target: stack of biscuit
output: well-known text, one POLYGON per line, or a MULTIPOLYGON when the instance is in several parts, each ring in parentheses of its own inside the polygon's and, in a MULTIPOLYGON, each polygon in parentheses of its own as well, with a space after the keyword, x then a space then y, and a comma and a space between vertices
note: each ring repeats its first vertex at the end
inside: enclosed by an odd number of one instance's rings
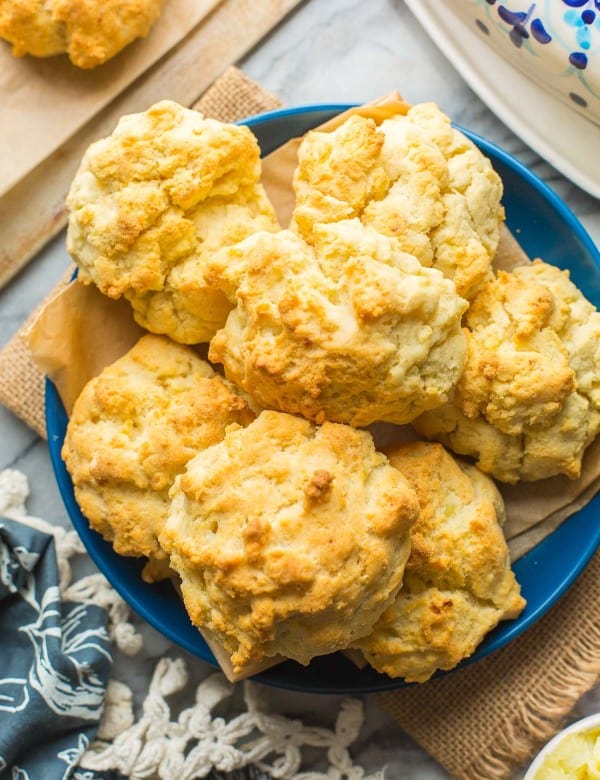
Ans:
POLYGON ((238 678, 285 657, 306 665, 313 657, 345 649, 387 675, 421 683, 472 654, 487 632, 525 608, 502 531, 504 506, 494 481, 535 480, 561 473, 577 478, 584 452, 600 429, 600 316, 564 273, 541 261, 497 275, 492 267, 503 217, 501 181, 481 152, 432 104, 418 105, 381 122, 354 114, 331 132, 311 131, 302 139, 293 184, 297 202, 289 225, 280 225, 262 184, 259 147, 249 128, 219 123, 165 100, 141 114, 124 117, 112 135, 89 147, 70 190, 68 247, 79 267, 79 280, 130 302, 137 322, 150 332, 126 355, 89 382, 74 406, 62 452, 84 515, 120 554, 145 557, 144 578, 175 577, 188 614, 212 646, 222 649, 238 678), (373 433, 378 422, 411 427, 425 439, 379 449, 373 433))

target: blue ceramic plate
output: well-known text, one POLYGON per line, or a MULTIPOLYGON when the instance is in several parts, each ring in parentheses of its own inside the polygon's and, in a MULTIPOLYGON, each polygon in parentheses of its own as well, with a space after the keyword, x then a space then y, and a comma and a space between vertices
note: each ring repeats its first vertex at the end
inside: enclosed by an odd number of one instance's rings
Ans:
MULTIPOLYGON (((600 254, 576 217, 546 185, 520 163, 498 148, 468 131, 464 131, 491 160, 504 182, 504 202, 507 224, 528 254, 571 271, 572 279, 595 305, 600 308, 600 254)), ((50 453, 59 488, 69 514, 91 557, 116 589, 138 614, 175 643, 208 662, 215 664, 214 657, 197 631, 191 624, 180 600, 169 583, 147 585, 140 577, 142 565, 138 560, 117 556, 111 546, 90 528, 75 502, 72 482, 59 455, 68 421, 55 387, 48 381, 46 385, 46 418, 50 453)), ((525 612, 516 620, 504 622, 490 634, 467 663, 471 663, 504 646, 538 620, 563 594, 582 570, 600 543, 600 494, 514 565, 514 569, 528 603, 525 612)), ((310 692, 335 693, 356 693, 388 690, 406 684, 401 680, 392 680, 369 669, 359 671, 341 654, 316 658, 307 668, 290 661, 257 675, 256 679, 273 686, 310 692)), ((338 113, 348 106, 329 105, 274 111, 245 121, 256 135, 265 155, 292 137, 300 135, 338 113)))

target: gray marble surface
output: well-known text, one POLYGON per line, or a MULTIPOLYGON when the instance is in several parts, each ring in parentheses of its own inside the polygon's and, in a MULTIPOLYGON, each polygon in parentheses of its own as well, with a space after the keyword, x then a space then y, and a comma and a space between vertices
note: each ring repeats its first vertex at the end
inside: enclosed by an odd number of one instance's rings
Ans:
MULTIPOLYGON (((485 107, 431 41, 401 0, 378 0, 369 3, 358 0, 311 0, 303 4, 240 63, 245 72, 282 97, 287 105, 327 102, 364 102, 397 88, 411 102, 434 100, 457 122, 490 139, 518 157, 554 188, 580 218, 596 242, 600 243, 600 204, 568 181, 535 154, 485 107)), ((366 696, 366 723, 353 752, 356 760, 372 771, 386 766, 388 778, 440 780, 449 776, 382 713, 373 697, 366 696)), ((11 467, 27 473, 31 483, 30 512, 56 523, 69 524, 54 481, 45 443, 0 406, 0 469, 11 467)), ((6 343, 35 305, 61 275, 69 262, 62 233, 16 278, 0 293, 0 345, 6 343)), ((116 660, 115 674, 142 696, 155 661, 164 653, 177 654, 177 650, 149 627, 141 625, 147 644, 142 658, 116 660)), ((272 690, 270 694, 274 710, 313 717, 318 712, 323 723, 330 722, 339 704, 339 697, 318 697, 272 690)), ((600 711, 600 688, 591 692, 578 704, 574 716, 600 711)), ((199 679, 213 669, 201 661, 187 657, 194 676, 199 679)), ((83 571, 92 564, 83 562, 79 564, 83 571)))

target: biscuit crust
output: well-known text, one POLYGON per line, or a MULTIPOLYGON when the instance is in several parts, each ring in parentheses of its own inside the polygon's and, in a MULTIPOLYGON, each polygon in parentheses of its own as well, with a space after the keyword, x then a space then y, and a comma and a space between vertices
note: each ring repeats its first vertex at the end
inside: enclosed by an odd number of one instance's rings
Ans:
POLYGON ((422 411, 445 403, 462 371, 466 354, 460 319, 468 303, 457 295, 453 284, 434 269, 423 268, 414 257, 399 250, 394 241, 354 219, 317 227, 313 247, 290 231, 255 234, 231 249, 226 255, 222 273, 231 275, 237 267, 245 269, 236 289, 237 305, 210 344, 209 359, 223 364, 227 377, 251 395, 260 406, 298 414, 318 423, 328 420, 362 427, 379 420, 403 424, 413 419, 422 411))
POLYGON ((416 256, 423 265, 435 267, 455 282, 459 295, 470 300, 491 275, 491 265, 499 240, 499 228, 504 216, 501 205, 502 183, 489 161, 464 134, 453 128, 448 119, 433 102, 411 107, 406 114, 389 118, 377 126, 373 119, 353 115, 333 132, 310 131, 304 138, 299 149, 299 164, 294 177, 296 203, 292 227, 312 243, 315 225, 355 218, 396 240, 401 249, 416 256))
POLYGON ((438 670, 449 670, 471 654, 486 634, 502 620, 516 618, 526 605, 510 566, 509 554, 500 523, 503 519, 502 499, 492 481, 473 467, 459 465, 441 445, 417 442, 389 447, 386 451, 392 465, 402 473, 418 496, 420 514, 411 532, 412 548, 405 570, 402 587, 393 603, 380 618, 371 634, 355 643, 375 669, 392 677, 402 677, 411 682, 424 682, 438 670))
POLYGON ((82 69, 90 69, 102 64, 114 56, 137 38, 146 36, 162 11, 164 0, 0 0, 0 36, 13 44, 12 55, 19 57, 28 54, 43 58, 66 53, 73 64, 82 69))
POLYGON ((123 116, 112 135, 89 146, 73 182, 66 202, 70 212, 66 247, 77 263, 83 283, 95 283, 104 294, 114 298, 124 295, 132 304, 137 322, 151 332, 165 333, 178 342, 192 344, 209 340, 224 322, 232 305, 223 291, 215 287, 206 275, 207 263, 220 248, 239 241, 255 231, 279 229, 273 209, 260 183, 260 151, 255 137, 248 128, 206 118, 171 101, 162 101, 142 113, 123 116))
POLYGON ((500 272, 497 279, 486 286, 472 304, 465 317, 468 352, 466 367, 451 402, 418 418, 413 424, 423 436, 440 441, 457 453, 474 457, 482 470, 504 482, 531 481, 562 474, 574 479, 579 476, 584 452, 600 430, 600 314, 570 280, 567 272, 538 260, 509 272, 500 272))
POLYGON ((221 440, 229 424, 248 424, 254 416, 243 399, 202 360, 189 348, 175 344, 165 337, 150 334, 142 337, 130 351, 87 384, 76 402, 67 427, 62 456, 73 480, 77 502, 92 527, 113 543, 115 549, 120 555, 149 557, 153 563, 145 572, 147 580, 166 573, 166 556, 156 540, 168 513, 170 487, 187 462, 199 452, 221 440))
POLYGON ((409 530, 418 512, 416 497, 400 473, 389 466, 386 457, 375 451, 370 434, 345 426, 327 423, 320 427, 298 417, 265 410, 248 428, 229 429, 223 441, 195 457, 173 486, 171 511, 160 537, 160 544, 169 552, 171 565, 180 575, 184 602, 193 622, 230 653, 236 674, 271 656, 284 655, 306 665, 312 657, 345 648, 350 641, 369 632, 398 589, 410 547, 409 530))

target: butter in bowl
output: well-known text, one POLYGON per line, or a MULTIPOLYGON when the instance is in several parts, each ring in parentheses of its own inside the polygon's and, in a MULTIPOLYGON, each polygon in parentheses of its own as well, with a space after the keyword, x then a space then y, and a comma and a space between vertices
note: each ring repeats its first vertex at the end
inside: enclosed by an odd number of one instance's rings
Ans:
POLYGON ((577 721, 560 732, 544 746, 526 773, 524 780, 593 780, 600 777, 600 712, 577 721))

